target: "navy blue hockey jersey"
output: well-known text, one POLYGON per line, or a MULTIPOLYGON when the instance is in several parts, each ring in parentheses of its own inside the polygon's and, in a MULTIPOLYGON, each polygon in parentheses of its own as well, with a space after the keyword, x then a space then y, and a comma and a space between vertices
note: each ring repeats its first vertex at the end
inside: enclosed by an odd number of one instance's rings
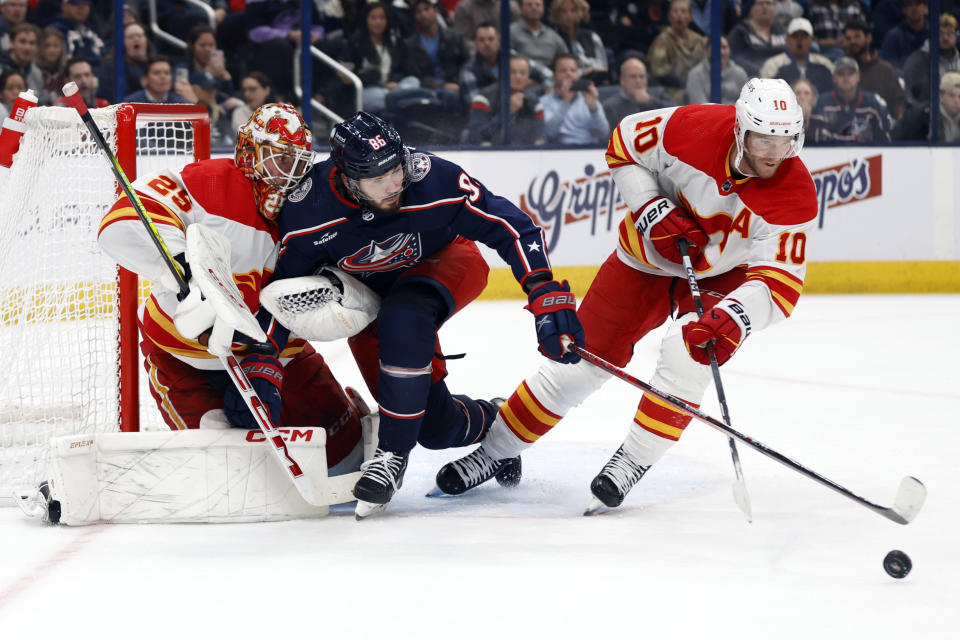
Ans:
MULTIPOLYGON (((288 198, 279 217, 281 244, 273 279, 310 275, 323 265, 335 266, 358 278, 381 295, 385 295, 398 277, 460 237, 480 242, 494 249, 510 266, 516 279, 521 283, 530 273, 550 271, 542 229, 510 201, 491 192, 456 164, 425 152, 412 150, 411 181, 402 194, 401 206, 397 212, 383 213, 367 209, 343 197, 333 185, 341 179, 334 163, 329 159, 314 166, 312 172, 288 198)), ((288 332, 273 321, 265 310, 261 310, 260 320, 271 339, 281 348, 286 342, 288 332)))

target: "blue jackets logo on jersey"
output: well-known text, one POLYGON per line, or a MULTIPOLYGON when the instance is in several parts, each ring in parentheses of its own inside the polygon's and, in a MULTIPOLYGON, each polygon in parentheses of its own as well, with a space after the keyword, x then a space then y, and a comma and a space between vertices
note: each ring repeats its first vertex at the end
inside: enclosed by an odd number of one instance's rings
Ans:
POLYGON ((422 256, 420 234, 397 234, 382 242, 372 241, 362 249, 342 258, 338 263, 339 267, 349 273, 381 272, 402 268, 419 262, 422 256))

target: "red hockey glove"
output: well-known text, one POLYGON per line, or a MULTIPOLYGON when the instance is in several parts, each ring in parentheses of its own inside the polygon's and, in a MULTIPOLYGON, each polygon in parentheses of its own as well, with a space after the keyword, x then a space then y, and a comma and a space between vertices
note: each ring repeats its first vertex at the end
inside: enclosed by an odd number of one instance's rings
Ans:
MULTIPOLYGON (((279 424, 282 406, 281 390, 283 379, 283 367, 275 356, 256 353, 252 353, 243 358, 239 364, 263 404, 267 409, 274 425, 279 424)), ((224 411, 231 426, 249 429, 257 429, 259 425, 249 410, 240 392, 231 383, 224 395, 224 411)))
POLYGON ((698 250, 709 243, 709 238, 692 216, 665 197, 657 197, 646 204, 637 218, 637 226, 645 236, 649 238, 655 248, 665 259, 678 264, 683 262, 677 246, 677 241, 682 237, 698 250))
POLYGON ((750 321, 739 302, 729 299, 724 299, 711 309, 707 310, 700 319, 683 326, 682 333, 685 345, 692 359, 708 366, 710 362, 706 347, 709 343, 713 342, 718 364, 722 365, 731 357, 750 332, 750 321))

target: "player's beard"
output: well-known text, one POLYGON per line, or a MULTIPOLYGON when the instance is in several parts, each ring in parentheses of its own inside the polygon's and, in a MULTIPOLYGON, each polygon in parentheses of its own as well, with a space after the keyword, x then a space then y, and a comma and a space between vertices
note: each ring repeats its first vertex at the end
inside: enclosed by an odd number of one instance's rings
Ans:
POLYGON ((366 202, 367 207, 380 213, 388 214, 397 212, 401 204, 402 198, 402 192, 390 198, 375 202, 368 200, 366 202))
POLYGON ((764 158, 757 158, 745 151, 743 155, 742 164, 745 164, 750 174, 758 177, 762 179, 767 179, 774 176, 782 163, 783 159, 776 160, 764 158), (768 163, 774 164, 774 166, 768 166, 768 163))

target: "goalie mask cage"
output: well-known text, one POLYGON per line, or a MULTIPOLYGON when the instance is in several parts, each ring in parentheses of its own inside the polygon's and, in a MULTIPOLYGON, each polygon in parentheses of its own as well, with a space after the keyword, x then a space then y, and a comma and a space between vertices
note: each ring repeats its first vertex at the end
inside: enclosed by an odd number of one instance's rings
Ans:
MULTIPOLYGON (((138 341, 137 302, 149 292, 149 285, 118 266, 100 250, 97 240, 98 225, 120 193, 108 159, 96 145, 74 108, 39 107, 28 110, 25 119, 27 130, 0 194, 0 465, 0 504, 17 492, 33 489, 43 478, 48 444, 51 436, 166 428, 143 379, 138 341)), ((205 107, 192 105, 122 104, 90 112, 129 179, 165 168, 177 169, 194 160, 210 157, 209 118, 205 107)))

